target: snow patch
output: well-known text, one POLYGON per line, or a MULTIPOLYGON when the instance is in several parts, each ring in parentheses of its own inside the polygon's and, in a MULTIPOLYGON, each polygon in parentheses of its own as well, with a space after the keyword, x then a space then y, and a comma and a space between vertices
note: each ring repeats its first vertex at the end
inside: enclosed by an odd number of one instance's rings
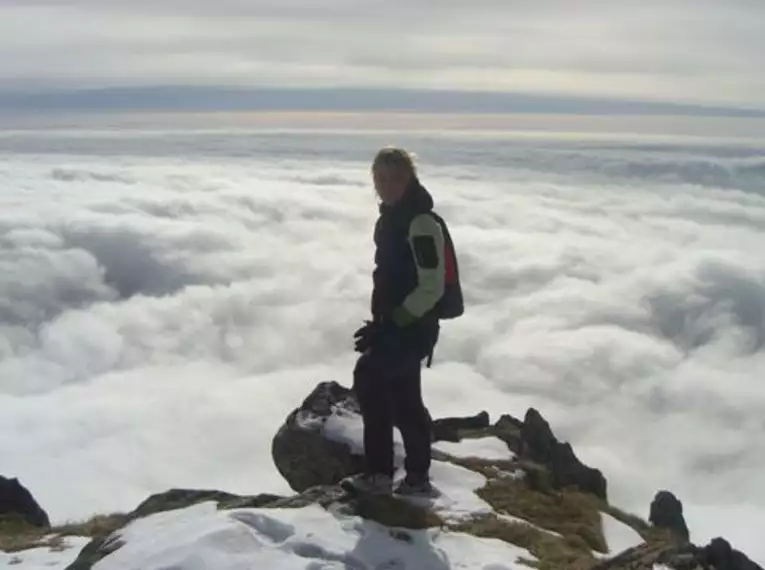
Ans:
POLYGON ((440 491, 441 495, 434 499, 407 497, 402 499, 429 509, 448 521, 456 521, 476 515, 492 513, 492 507, 477 495, 476 491, 485 485, 487 481, 483 475, 447 462, 433 461, 430 472, 433 485, 440 491))
MULTIPOLYGON (((492 512, 491 506, 477 496, 475 492, 486 484, 486 478, 482 475, 463 467, 447 462, 433 460, 431 466, 430 474, 432 482, 442 494, 437 498, 415 498, 409 497, 405 500, 431 510, 446 520, 454 520, 474 515, 492 512)), ((323 433, 327 438, 345 443, 351 448, 352 452, 360 455, 364 454, 363 437, 363 422, 358 414, 337 408, 323 423, 323 433)), ((401 480, 405 475, 404 464, 405 452, 399 429, 394 429, 394 463, 396 467, 395 480, 401 480)))
POLYGON ((495 436, 489 436, 478 438, 467 438, 463 439, 459 442, 449 442, 441 441, 437 442, 433 445, 434 449, 444 452, 456 457, 472 457, 490 460, 512 460, 517 456, 510 450, 505 442, 495 436))
MULTIPOLYGON (((326 420, 323 425, 323 435, 329 439, 347 444, 354 454, 364 455, 363 435, 364 431, 362 418, 359 414, 336 407, 333 412, 326 420)), ((404 452, 403 441, 398 429, 394 429, 394 447, 395 459, 397 467, 403 465, 404 452)))
POLYGON ((512 471, 499 471, 497 475, 498 479, 504 479, 523 480, 527 474, 525 470, 519 468, 512 471))
POLYGON ((526 568, 517 562, 519 557, 536 560, 528 551, 499 540, 478 538, 465 534, 432 529, 413 531, 391 529, 356 516, 333 515, 315 504, 298 509, 250 509, 218 510, 212 501, 186 508, 155 514, 133 522, 119 532, 119 537, 126 544, 94 565, 94 570, 123 570, 128 567, 146 570, 163 570, 168 568, 232 570, 243 570, 257 567, 278 570, 313 568, 353 570, 445 570, 452 568, 483 570, 519 570, 526 568))
POLYGON ((527 525, 537 530, 562 539, 564 536, 559 533, 539 526, 534 524, 527 520, 516 516, 505 514, 501 514, 497 513, 496 515, 498 519, 503 520, 510 523, 518 523, 527 525))

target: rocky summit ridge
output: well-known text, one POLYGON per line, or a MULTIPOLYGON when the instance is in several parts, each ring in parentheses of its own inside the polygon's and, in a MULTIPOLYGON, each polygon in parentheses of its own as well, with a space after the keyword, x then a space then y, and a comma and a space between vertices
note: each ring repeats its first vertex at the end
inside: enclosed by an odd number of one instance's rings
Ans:
MULTIPOLYGON (((342 477, 359 471, 362 465, 361 422, 354 392, 333 381, 318 384, 288 416, 273 438, 272 461, 295 493, 289 497, 270 494, 243 496, 219 490, 172 489, 150 496, 129 513, 107 514, 82 523, 52 527, 45 512, 16 478, 0 480, 0 567, 37 570, 43 551, 61 553, 45 566, 65 570, 240 568, 346 568, 354 570, 445 570, 449 568, 480 568, 484 570, 517 570, 521 568, 588 570, 764 570, 720 536, 706 545, 695 545, 683 517, 681 501, 666 489, 656 493, 646 520, 609 504, 606 479, 598 469, 581 463, 570 444, 558 440, 542 414, 531 407, 521 420, 506 413, 493 422, 486 412, 459 418, 433 419, 433 480, 443 494, 438 499, 350 496, 336 485, 342 477)), ((397 439, 397 466, 402 466, 403 451, 397 439)))

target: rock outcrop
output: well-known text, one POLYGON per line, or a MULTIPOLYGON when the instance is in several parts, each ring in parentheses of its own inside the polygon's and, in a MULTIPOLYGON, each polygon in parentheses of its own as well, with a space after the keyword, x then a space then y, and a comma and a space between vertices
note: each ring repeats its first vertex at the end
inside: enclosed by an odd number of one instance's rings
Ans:
MULTIPOLYGON (((107 515, 97 522, 46 531, 51 535, 88 533, 92 538, 66 570, 90 570, 99 561, 114 555, 120 567, 146 567, 131 557, 142 555, 152 568, 183 568, 190 559, 198 566, 238 568, 245 564, 260 567, 260 556, 296 556, 283 568, 312 566, 445 568, 443 559, 432 555, 435 537, 471 535, 469 553, 484 539, 495 539, 491 547, 496 554, 497 544, 507 546, 507 557, 493 563, 470 559, 465 567, 539 568, 543 570, 764 570, 721 537, 702 547, 691 543, 681 503, 670 491, 660 490, 651 503, 649 521, 623 512, 606 501, 606 481, 600 471, 580 463, 569 444, 558 441, 549 424, 537 410, 529 409, 522 420, 504 414, 494 425, 486 412, 459 418, 433 419, 434 467, 447 497, 425 503, 394 497, 351 496, 335 485, 342 477, 361 470, 360 419, 353 392, 334 382, 320 383, 289 416, 273 438, 272 452, 275 465, 296 492, 292 497, 264 494, 245 496, 212 489, 173 489, 150 496, 129 513, 107 515), (609 525, 621 525, 618 551, 609 541, 605 520, 610 516, 609 525), (324 533, 334 533, 331 544, 321 542, 324 533), (622 544, 625 534, 635 537, 632 546, 622 544), (151 519, 156 523, 141 527, 131 525, 151 519), (480 454, 490 448, 492 459, 480 454), (128 524, 134 529, 126 535, 123 531, 128 524)), ((19 482, 3 481, 16 489, 19 482)), ((451 555, 466 551, 459 547, 451 555)))
MULTIPOLYGON (((335 484, 345 476, 357 473, 363 469, 362 450, 354 448, 347 443, 328 437, 329 420, 359 415, 360 409, 354 393, 336 382, 323 382, 318 385, 298 407, 290 413, 272 441, 272 457, 277 468, 293 490, 301 492, 314 486, 335 484)), ((461 432, 473 430, 485 430, 490 428, 488 413, 484 411, 472 416, 443 418, 432 421, 432 441, 459 441, 461 432)))
POLYGON ((573 486, 585 492, 590 493, 603 500, 607 499, 606 479, 599 470, 584 465, 576 456, 570 444, 559 442, 553 433, 549 424, 536 409, 530 408, 526 413, 525 417, 520 429, 521 433, 521 445, 520 456, 528 458, 549 468, 555 488, 564 488, 568 486, 573 486))
MULTIPOLYGON (((319 384, 297 409, 292 411, 273 439, 272 446, 272 457, 277 468, 295 491, 300 492, 313 486, 334 484, 344 477, 363 470, 363 451, 331 436, 330 432, 343 426, 327 424, 331 421, 359 414, 359 407, 353 392, 335 382, 325 382, 319 384)), ((523 422, 505 414, 492 426, 487 412, 483 411, 473 416, 433 419, 432 441, 456 442, 466 433, 473 435, 493 435, 503 440, 518 457, 544 466, 549 472, 549 482, 555 490, 572 487, 606 500, 606 480, 599 470, 584 465, 576 456, 570 444, 559 442, 548 423, 536 409, 527 410, 523 422)))
POLYGON ((28 489, 20 483, 17 478, 7 478, 0 475, 0 517, 5 517, 12 516, 20 518, 29 525, 42 528, 49 527, 50 523, 48 515, 45 510, 41 507, 28 489))
POLYGON ((700 562, 716 570, 764 570, 761 566, 750 560, 746 555, 735 549, 724 539, 718 536, 696 554, 700 562))
POLYGON ((461 438, 460 433, 471 430, 485 430, 490 427, 490 419, 489 415, 485 410, 473 416, 444 418, 432 420, 432 441, 445 441, 458 442, 461 438))
POLYGON ((359 413, 358 404, 351 391, 335 382, 325 382, 318 385, 306 398, 299 407, 292 411, 273 439, 272 444, 272 457, 276 467, 294 491, 301 492, 314 486, 335 484, 344 477, 363 470, 363 457, 359 453, 355 453, 347 443, 326 437, 326 424, 332 418, 341 418, 346 415, 359 413))
POLYGON ((650 541, 625 551, 610 559, 593 566, 590 570, 749 570, 764 570, 761 566, 752 561, 745 555, 739 551, 733 549, 728 542, 720 538, 713 539, 707 546, 699 547, 691 543, 680 544, 674 541, 673 537, 668 537, 667 541, 658 540, 650 541))
POLYGON ((650 508, 649 520, 655 527, 667 529, 681 542, 687 542, 690 538, 689 531, 683 515, 683 507, 681 502, 669 491, 663 490, 657 493, 651 503, 650 508))
MULTIPOLYGON (((527 470, 524 480, 530 492, 540 492, 539 501, 546 495, 559 493, 572 488, 595 499, 595 504, 608 511, 606 480, 601 471, 583 464, 577 457, 571 445, 557 439, 548 421, 535 408, 529 408, 522 421, 508 414, 502 415, 494 425, 486 412, 460 418, 433 419, 433 441, 459 442, 464 436, 495 436, 503 441, 516 456, 518 464, 533 463, 542 468, 538 471, 527 470)), ((316 485, 327 485, 361 469, 360 450, 328 437, 324 428, 333 414, 350 415, 358 413, 358 407, 352 391, 332 382, 319 384, 298 409, 292 412, 274 440, 274 461, 287 480, 301 482, 295 489, 301 491, 316 485)), ((692 544, 680 501, 670 491, 662 490, 657 493, 650 506, 650 516, 647 522, 612 509, 611 514, 619 515, 645 538, 644 543, 601 561, 594 560, 581 566, 572 563, 571 568, 588 568, 592 570, 652 570, 661 566, 677 570, 764 570, 743 554, 735 550, 723 539, 716 539, 706 546, 699 547, 692 544)), ((574 542, 583 538, 568 536, 567 540, 574 542)))

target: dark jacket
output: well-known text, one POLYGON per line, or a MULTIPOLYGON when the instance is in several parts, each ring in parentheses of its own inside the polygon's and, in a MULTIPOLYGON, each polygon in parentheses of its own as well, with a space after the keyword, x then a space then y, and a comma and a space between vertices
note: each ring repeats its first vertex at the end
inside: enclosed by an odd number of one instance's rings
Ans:
MULTIPOLYGON (((379 217, 374 229, 375 255, 375 267, 373 275, 374 286, 372 296, 371 309, 374 319, 390 317, 394 309, 401 306, 405 299, 418 286, 417 268, 415 258, 409 240, 409 232, 412 221, 418 215, 431 212, 435 204, 429 192, 415 179, 400 201, 391 206, 381 204, 379 217)), ((437 340, 439 326, 437 318, 431 314, 426 314, 402 329, 402 338, 420 348, 424 355, 428 354, 437 340)))

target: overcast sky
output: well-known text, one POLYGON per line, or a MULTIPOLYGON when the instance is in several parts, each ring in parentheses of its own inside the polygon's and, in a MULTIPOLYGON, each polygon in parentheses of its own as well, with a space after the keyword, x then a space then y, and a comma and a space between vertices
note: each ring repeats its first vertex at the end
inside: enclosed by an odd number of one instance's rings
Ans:
POLYGON ((179 85, 197 85, 217 87, 305 86, 406 87, 508 91, 534 94, 579 95, 765 108, 765 2, 761 0, 689 0, 622 2, 587 0, 571 3, 560 0, 432 0, 375 2, 359 0, 1 0, 0 5, 0 90, 179 85))

